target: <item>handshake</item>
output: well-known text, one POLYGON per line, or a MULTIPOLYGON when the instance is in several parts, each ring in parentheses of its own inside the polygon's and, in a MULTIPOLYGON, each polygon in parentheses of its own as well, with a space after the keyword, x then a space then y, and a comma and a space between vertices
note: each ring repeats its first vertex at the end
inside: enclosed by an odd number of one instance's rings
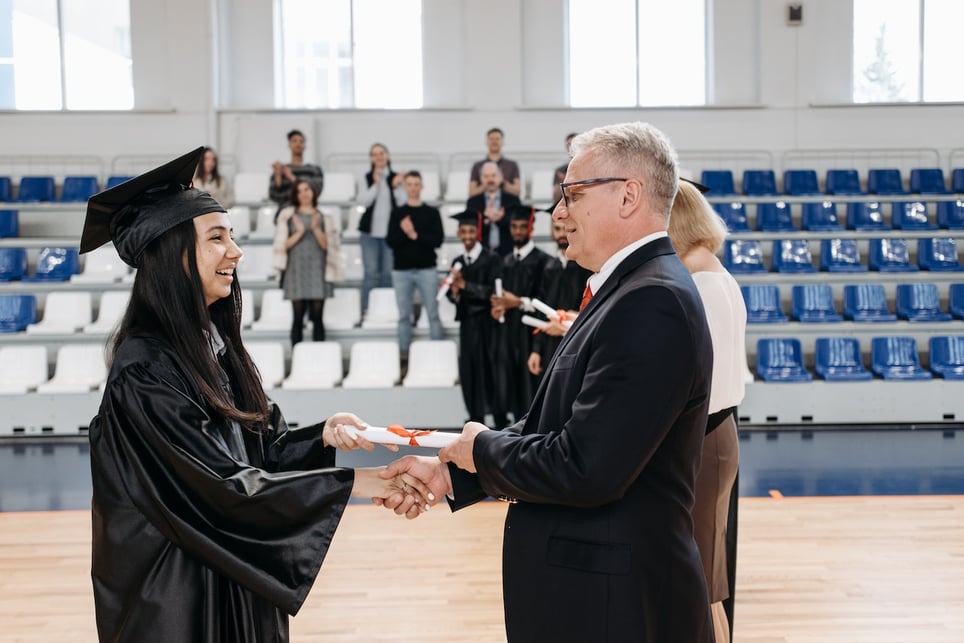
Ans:
MULTIPOLYGON (((451 463, 471 473, 476 471, 473 456, 474 437, 488 428, 477 422, 469 422, 464 426, 461 434, 456 441, 440 450, 437 457, 405 456, 383 467, 365 468, 356 469, 352 497, 371 497, 373 502, 409 519, 417 517, 439 502, 443 497, 452 492, 452 484, 447 463, 451 463)), ((352 413, 337 413, 326 421, 323 431, 323 439, 326 446, 348 451, 361 448, 371 452, 376 446, 355 432, 350 432, 344 427, 351 426, 362 431, 369 425, 352 413)), ((396 445, 382 445, 393 451, 399 450, 396 445)))

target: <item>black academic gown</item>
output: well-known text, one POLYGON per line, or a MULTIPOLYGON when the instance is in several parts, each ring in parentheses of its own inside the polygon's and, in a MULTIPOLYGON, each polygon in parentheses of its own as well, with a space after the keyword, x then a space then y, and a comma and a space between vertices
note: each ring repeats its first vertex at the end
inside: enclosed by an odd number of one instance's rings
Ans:
POLYGON ((167 344, 153 337, 132 337, 121 346, 113 363, 98 416, 90 424, 93 534, 92 575, 98 633, 100 641, 143 643, 282 643, 288 641, 288 616, 298 612, 319 570, 353 486, 353 471, 333 468, 334 450, 323 447, 320 424, 289 431, 280 413, 274 407, 270 425, 260 435, 210 415, 195 384, 167 344))
MULTIPOLYGON (((532 348, 532 328, 520 322, 524 313, 521 308, 506 310, 504 324, 499 324, 497 331, 498 349, 496 353, 496 410, 502 417, 511 412, 517 421, 527 411, 537 382, 528 369, 527 361, 532 348)), ((526 257, 519 261, 511 254, 503 258, 503 289, 521 297, 536 297, 540 291, 544 267, 550 258, 548 254, 535 246, 526 257)))
MULTIPOLYGON (((580 305, 586 284, 592 272, 578 265, 575 261, 569 260, 564 268, 559 257, 551 257, 546 263, 542 278, 539 299, 556 310, 578 310, 580 305)), ((563 338, 537 332, 532 340, 532 351, 540 354, 541 364, 544 369, 563 338)))
POLYGON ((495 346, 495 323, 490 314, 490 298, 494 290, 495 279, 501 275, 502 259, 494 252, 483 249, 478 259, 469 263, 464 254, 453 261, 463 263, 462 274, 465 281, 465 287, 454 300, 449 292, 449 299, 456 303, 456 319, 460 322, 459 363, 459 374, 464 401, 470 420, 482 422, 495 394, 494 374, 492 370, 495 346))

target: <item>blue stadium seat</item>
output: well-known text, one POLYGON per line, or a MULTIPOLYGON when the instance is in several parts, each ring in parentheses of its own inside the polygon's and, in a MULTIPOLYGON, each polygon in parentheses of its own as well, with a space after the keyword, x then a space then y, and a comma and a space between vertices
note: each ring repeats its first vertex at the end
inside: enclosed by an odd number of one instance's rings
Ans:
POLYGON ((0 247, 0 282, 18 280, 22 279, 26 273, 27 269, 27 254, 25 248, 6 248, 0 247))
POLYGON ((17 210, 0 210, 0 238, 9 237, 19 237, 19 218, 17 210))
POLYGON ((829 272, 865 272, 869 269, 861 263, 857 239, 826 239, 821 241, 820 260, 820 269, 829 272))
POLYGON ((105 184, 105 190, 114 187, 131 179, 135 177, 132 176, 120 175, 113 175, 109 176, 105 184))
POLYGON ((952 171, 951 184, 952 182, 952 191, 956 193, 964 193, 964 168, 957 168, 952 171))
POLYGON ((925 203, 917 201, 910 202, 892 202, 892 226, 896 229, 921 230, 930 230, 937 229, 937 225, 929 221, 927 207, 925 203))
POLYGON ((922 368, 917 350, 916 341, 913 337, 899 336, 872 337, 871 362, 873 372, 885 379, 892 380, 923 380, 932 378, 931 374, 922 368))
POLYGON ((763 261, 763 255, 760 240, 726 240, 724 244, 724 264, 728 271, 735 274, 760 273, 768 271, 763 261))
POLYGON ((826 231, 841 230, 842 228, 837 215, 837 209, 835 204, 829 201, 814 203, 802 203, 802 227, 804 230, 819 231, 826 231))
POLYGON ((0 294, 0 332, 8 333, 23 331, 28 325, 36 322, 36 297, 31 294, 0 294))
POLYGON ((757 204, 756 213, 756 227, 758 231, 771 232, 794 231, 799 229, 793 224, 791 213, 791 209, 789 205, 781 200, 777 202, 763 203, 757 204))
POLYGON ((929 340, 929 353, 930 371, 947 379, 964 380, 964 336, 932 336, 929 340))
POLYGON ((97 176, 67 176, 64 180, 60 202, 85 202, 92 196, 98 192, 97 176))
POLYGON ((867 381, 873 378, 872 374, 864 367, 858 338, 852 337, 822 337, 815 340, 815 373, 828 381, 867 381))
POLYGON ((956 271, 961 270, 961 265, 958 259, 956 241, 952 238, 931 238, 918 240, 918 264, 921 269, 933 271, 956 271))
POLYGON ((812 380, 812 376, 805 368, 803 364, 801 345, 799 340, 794 338, 763 338, 758 340, 757 349, 757 375, 766 382, 803 382, 812 380))
POLYGON ((747 323, 780 323, 789 321, 781 308, 779 288, 775 285, 750 284, 752 285, 741 286, 741 290, 747 310, 747 323))
POLYGON ((833 195, 855 195, 863 193, 860 184, 859 175, 857 169, 832 169, 827 171, 826 176, 826 193, 833 195))
POLYGON ((937 285, 933 283, 916 283, 912 284, 898 284, 896 290, 897 317, 914 322, 934 322, 951 321, 951 315, 942 311, 940 307, 940 302, 937 285))
POLYGON ((960 200, 954 201, 946 201, 938 202, 937 207, 937 220, 939 228, 950 229, 964 229, 964 201, 960 200))
POLYGON ((907 242, 902 239, 870 239, 869 244, 869 255, 868 264, 870 269, 885 272, 913 272, 918 270, 917 266, 910 263, 907 242))
POLYGON ((0 202, 12 202, 12 182, 10 176, 0 176, 0 202))
POLYGON ((785 170, 783 176, 783 183, 784 191, 787 195, 800 196, 820 194, 817 175, 816 171, 811 169, 801 169, 799 170, 785 170))
POLYGON ((729 232, 745 232, 750 230, 747 219, 746 210, 745 205, 741 202, 731 202, 729 203, 717 203, 713 204, 714 210, 718 213, 725 223, 729 232))
POLYGON ((710 193, 714 196, 724 196, 736 194, 734 180, 732 171, 728 170, 704 170, 701 174, 700 182, 710 188, 710 193))
POLYGON ((889 310, 885 290, 883 284, 858 284, 844 286, 844 318, 857 322, 891 322, 897 320, 897 316, 889 310))
POLYGON ((947 194, 948 192, 944 177, 943 170, 939 168, 916 168, 911 170, 910 177, 910 190, 913 193, 928 194, 947 194))
POLYGON ((825 284, 804 284, 792 286, 792 317, 801 322, 809 323, 840 322, 843 318, 835 309, 831 285, 825 284))
POLYGON ((40 250, 38 256, 36 273, 23 281, 66 281, 73 275, 79 273, 79 258, 77 248, 46 247, 40 250))
POLYGON ((52 201, 54 198, 55 188, 53 176, 25 176, 21 178, 18 190, 17 201, 22 202, 31 202, 52 201))
POLYGON ((742 191, 744 195, 751 196, 774 196, 778 195, 776 184, 775 175, 772 170, 745 170, 743 174, 742 183, 742 191))
POLYGON ((852 202, 847 204, 846 221, 847 228, 853 230, 881 230, 890 229, 890 226, 884 222, 883 214, 879 202, 852 202))
POLYGON ((794 239, 792 240, 778 240, 773 242, 773 251, 771 257, 772 265, 775 271, 783 273, 802 273, 817 272, 813 262, 808 240, 794 239))
POLYGON ((899 169, 871 169, 868 173, 868 191, 873 194, 890 195, 896 195, 907 194, 907 191, 904 189, 900 171, 899 169))
POLYGON ((949 306, 951 314, 957 318, 964 319, 964 283, 958 283, 949 285, 949 306))

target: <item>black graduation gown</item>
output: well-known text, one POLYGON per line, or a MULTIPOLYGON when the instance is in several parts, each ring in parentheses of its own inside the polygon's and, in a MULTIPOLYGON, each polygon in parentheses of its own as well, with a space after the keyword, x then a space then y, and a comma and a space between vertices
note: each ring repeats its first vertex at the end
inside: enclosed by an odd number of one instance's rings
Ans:
POLYGON ((464 254, 452 262, 461 262, 465 288, 461 290, 458 297, 453 299, 450 292, 448 296, 456 305, 456 319, 460 322, 459 333, 459 373, 464 403, 471 420, 482 422, 495 394, 494 374, 492 369, 494 360, 496 322, 490 315, 490 298, 493 293, 495 279, 501 275, 502 259, 495 252, 483 249, 478 259, 469 263, 464 254))
MULTIPOLYGON (((521 318, 524 313, 521 308, 505 311, 505 324, 500 324, 497 333, 498 347, 495 364, 497 400, 496 411, 503 416, 508 412, 512 413, 516 421, 522 417, 528 409, 535 389, 536 380, 528 370, 527 362, 532 346, 532 328, 521 323, 521 318)), ((549 255, 535 246, 530 253, 519 262, 511 253, 503 259, 503 289, 521 297, 537 297, 540 291, 542 276, 549 255)))
MULTIPOLYGON (((543 274, 539 299, 553 308, 559 310, 579 310, 587 280, 593 273, 570 259, 563 268, 562 261, 557 257, 553 257, 547 261, 543 274)), ((532 351, 540 354, 543 370, 563 338, 540 333, 533 335, 532 351)))
POLYGON ((132 337, 121 346, 113 363, 98 416, 90 424, 93 526, 92 575, 99 640, 117 642, 282 643, 288 641, 288 615, 299 611, 317 574, 349 497, 353 482, 353 471, 333 468, 335 450, 323 447, 320 424, 290 431, 275 407, 270 425, 260 435, 209 415, 198 389, 166 342, 151 337, 132 337))

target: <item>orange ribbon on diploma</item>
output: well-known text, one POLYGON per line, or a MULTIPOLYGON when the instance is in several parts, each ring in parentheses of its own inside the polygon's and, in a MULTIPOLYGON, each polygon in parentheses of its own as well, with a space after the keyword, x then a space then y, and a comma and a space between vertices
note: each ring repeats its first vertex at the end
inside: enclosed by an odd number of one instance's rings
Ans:
POLYGON ((386 426, 387 431, 399 436, 409 439, 408 446, 421 446, 416 438, 431 435, 436 432, 433 430, 409 430, 402 426, 397 424, 386 426))

